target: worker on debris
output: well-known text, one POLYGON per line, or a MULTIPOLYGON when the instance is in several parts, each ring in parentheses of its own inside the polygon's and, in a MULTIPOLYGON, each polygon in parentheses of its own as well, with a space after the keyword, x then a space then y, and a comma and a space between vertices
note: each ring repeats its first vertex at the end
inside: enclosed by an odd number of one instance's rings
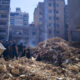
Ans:
POLYGON ((18 48, 15 40, 14 39, 12 46, 12 58, 15 58, 16 57, 17 59, 18 55, 18 48))
POLYGON ((23 46, 23 52, 21 56, 22 57, 26 56, 26 48, 27 47, 23 46))
POLYGON ((23 43, 20 43, 18 46, 18 52, 19 52, 18 56, 21 57, 24 52, 23 49, 24 48, 23 43))
POLYGON ((12 47, 13 43, 14 42, 10 41, 9 46, 9 58, 12 59, 12 47))
POLYGON ((58 66, 62 67, 62 55, 60 53, 57 57, 57 60, 58 66))
POLYGON ((6 49, 3 54, 4 59, 7 60, 8 60, 9 56, 9 42, 7 40, 4 42, 4 46, 6 49))
POLYGON ((29 45, 26 51, 26 56, 29 60, 31 57, 31 50, 29 45))
POLYGON ((38 51, 38 55, 36 59, 36 61, 41 61, 41 53, 42 55, 41 51, 38 51))

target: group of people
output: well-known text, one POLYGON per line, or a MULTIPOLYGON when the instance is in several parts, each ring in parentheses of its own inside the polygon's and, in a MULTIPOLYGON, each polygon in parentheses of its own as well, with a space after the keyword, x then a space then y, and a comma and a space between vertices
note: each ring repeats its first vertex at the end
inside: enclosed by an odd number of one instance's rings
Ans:
MULTIPOLYGON (((0 41, 4 46, 6 49, 2 55, 2 57, 6 60, 12 59, 17 58, 15 59, 26 56, 29 60, 30 59, 32 55, 31 53, 31 49, 29 45, 27 48, 22 44, 24 43, 17 44, 15 40, 13 41, 3 41, 5 42, 0 41)), ((41 55, 43 54, 40 49, 38 50, 34 50, 33 55, 38 55, 36 57, 36 61, 41 61, 41 55)), ((54 64, 55 62, 56 60, 58 65, 59 66, 63 67, 62 66, 62 61, 63 63, 62 55, 58 54, 60 55, 57 55, 56 59, 58 59, 53 61, 54 64)), ((47 53, 46 49, 44 52, 47 53)))
POLYGON ((6 60, 12 59, 25 56, 28 58, 32 58, 31 57, 30 49, 31 49, 29 45, 27 49, 23 44, 24 43, 16 44, 18 43, 14 40, 15 41, 0 41, 4 46, 6 49, 1 56, 6 60))

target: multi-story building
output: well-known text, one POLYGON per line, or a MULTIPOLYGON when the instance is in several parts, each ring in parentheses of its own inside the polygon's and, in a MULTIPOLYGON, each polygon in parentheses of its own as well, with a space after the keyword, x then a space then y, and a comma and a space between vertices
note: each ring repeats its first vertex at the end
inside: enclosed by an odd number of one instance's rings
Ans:
POLYGON ((27 26, 29 23, 29 14, 25 12, 21 12, 21 9, 20 8, 16 8, 16 12, 11 12, 10 15, 10 26, 27 26))
POLYGON ((37 8, 35 8, 34 15, 34 22, 35 26, 42 25, 44 25, 44 2, 39 2, 37 8))
POLYGON ((69 40, 72 41, 77 41, 78 42, 79 41, 80 43, 80 0, 68 0, 68 4, 69 14, 69 40))
POLYGON ((64 26, 65 30, 64 28, 65 36, 65 40, 68 40, 68 35, 69 23, 68 25, 69 21, 69 16, 68 9, 68 5, 65 5, 65 9, 64 20, 64 26))
POLYGON ((21 43, 21 42, 25 44, 26 46, 29 42, 29 27, 16 26, 12 27, 10 27, 10 40, 13 40, 11 41, 16 40, 18 42, 16 43, 21 43))
POLYGON ((45 34, 46 38, 49 38, 56 37, 56 36, 64 38, 64 13, 65 1, 63 0, 46 0, 44 1, 45 7, 45 30, 47 31, 44 31, 48 34, 45 34))
POLYGON ((32 47, 33 47, 38 44, 38 38, 39 40, 38 33, 38 27, 35 27, 35 25, 33 23, 29 25, 29 43, 31 46, 32 47))
POLYGON ((0 40, 8 40, 9 32, 9 16, 10 4, 10 0, 0 0, 0 40))
POLYGON ((38 36, 37 35, 38 42, 40 42, 45 40, 44 34, 45 34, 44 24, 45 20, 45 14, 43 13, 45 13, 44 9, 45 11, 44 6, 44 2, 39 2, 37 6, 37 8, 35 8, 34 15, 34 23, 35 27, 38 27, 37 31, 38 29, 38 34, 37 32, 38 36))
POLYGON ((22 12, 20 8, 16 8, 16 12, 11 12, 10 15, 10 32, 9 30, 10 34, 9 39, 11 40, 15 40, 19 43, 20 42, 22 42, 27 45, 29 42, 29 14, 25 12, 22 12))

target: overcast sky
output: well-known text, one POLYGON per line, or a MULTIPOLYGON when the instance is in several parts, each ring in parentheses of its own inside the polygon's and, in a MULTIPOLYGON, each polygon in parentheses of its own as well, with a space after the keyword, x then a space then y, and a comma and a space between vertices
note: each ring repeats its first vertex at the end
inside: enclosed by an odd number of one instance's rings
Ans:
POLYGON ((11 0, 11 11, 15 11, 16 6, 17 7, 20 7, 22 11, 30 13, 29 14, 29 22, 31 23, 33 20, 33 14, 34 10, 36 7, 38 3, 39 2, 43 2, 45 0, 11 0))

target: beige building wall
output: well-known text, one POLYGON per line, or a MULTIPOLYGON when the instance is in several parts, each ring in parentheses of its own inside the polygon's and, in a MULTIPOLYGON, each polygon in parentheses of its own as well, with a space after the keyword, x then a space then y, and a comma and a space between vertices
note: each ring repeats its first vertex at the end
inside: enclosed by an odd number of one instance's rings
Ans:
POLYGON ((34 22, 35 26, 41 25, 44 24, 44 3, 43 2, 39 2, 37 6, 37 8, 35 8, 34 15, 34 22))
POLYGON ((47 35, 48 33, 47 37, 49 38, 56 37, 56 36, 64 38, 64 10, 65 4, 64 0, 45 0, 45 7, 46 5, 45 10, 45 18, 48 20, 45 20, 45 25, 46 25, 48 29, 47 30, 47 35))

